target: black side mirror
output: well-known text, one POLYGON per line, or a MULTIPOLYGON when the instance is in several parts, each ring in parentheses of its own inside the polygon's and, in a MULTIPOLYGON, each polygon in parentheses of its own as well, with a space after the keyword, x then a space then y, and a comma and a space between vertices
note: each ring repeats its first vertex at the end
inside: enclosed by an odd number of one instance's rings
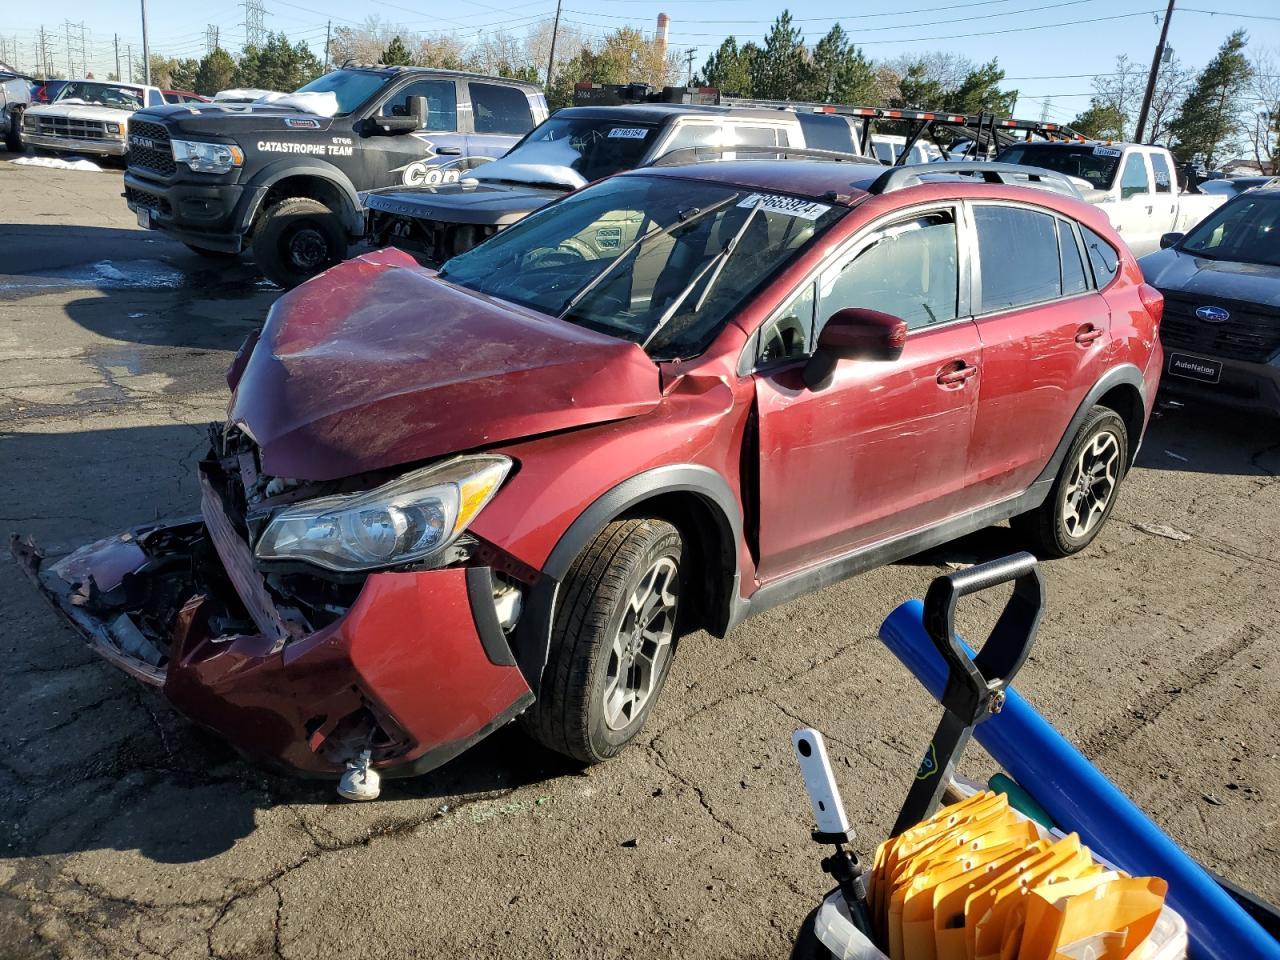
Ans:
POLYGON ((1184 237, 1184 234, 1179 232, 1164 233, 1160 238, 1159 245, 1161 249, 1166 249, 1175 245, 1184 237))
POLYGON ((412 96, 406 99, 407 112, 405 116, 376 116, 368 118, 366 122, 366 129, 369 134, 383 133, 394 135, 408 134, 426 127, 428 110, 426 97, 412 96))
POLYGON ((900 318, 875 310, 860 308, 848 308, 836 312, 828 321, 819 336, 816 351, 805 366, 803 378, 806 386, 813 390, 823 389, 829 384, 837 362, 843 360, 893 361, 901 357, 908 330, 906 322, 900 318))

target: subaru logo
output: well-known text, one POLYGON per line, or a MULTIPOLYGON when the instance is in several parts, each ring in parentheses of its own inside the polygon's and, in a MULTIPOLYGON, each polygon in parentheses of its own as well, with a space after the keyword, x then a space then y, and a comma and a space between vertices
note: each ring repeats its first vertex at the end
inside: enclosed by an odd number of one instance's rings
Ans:
POLYGON ((1225 322, 1230 318, 1230 314, 1226 309, 1216 306, 1202 306, 1196 310, 1196 316, 1201 320, 1208 323, 1220 324, 1225 322))
POLYGON ((152 139, 136 135, 132 135, 128 138, 132 144, 148 148, 154 148, 155 144, 152 139))

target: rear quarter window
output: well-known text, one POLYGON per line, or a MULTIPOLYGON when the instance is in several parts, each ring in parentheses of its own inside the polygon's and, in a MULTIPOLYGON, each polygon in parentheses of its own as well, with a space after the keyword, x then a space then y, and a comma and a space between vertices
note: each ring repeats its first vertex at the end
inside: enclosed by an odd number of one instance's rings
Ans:
POLYGON ((1119 254, 1111 244, 1097 233, 1081 224, 1080 228, 1094 276, 1096 286, 1101 289, 1111 282, 1118 273, 1119 254))

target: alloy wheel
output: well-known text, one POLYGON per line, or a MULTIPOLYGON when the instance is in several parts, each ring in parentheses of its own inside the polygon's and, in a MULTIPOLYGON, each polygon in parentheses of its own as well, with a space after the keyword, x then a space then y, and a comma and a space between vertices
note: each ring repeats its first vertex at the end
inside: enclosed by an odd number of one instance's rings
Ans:
POLYGON ((1115 434, 1109 431, 1102 431, 1083 447, 1067 479, 1064 492, 1063 523, 1068 535, 1079 540, 1091 532, 1105 514, 1116 489, 1120 470, 1120 443, 1115 434))
POLYGON ((604 721, 614 731, 625 729, 642 713, 652 696, 670 653, 675 628, 679 583, 678 567, 673 557, 665 556, 658 559, 644 575, 626 603, 620 625, 613 639, 606 671, 603 698, 604 721))

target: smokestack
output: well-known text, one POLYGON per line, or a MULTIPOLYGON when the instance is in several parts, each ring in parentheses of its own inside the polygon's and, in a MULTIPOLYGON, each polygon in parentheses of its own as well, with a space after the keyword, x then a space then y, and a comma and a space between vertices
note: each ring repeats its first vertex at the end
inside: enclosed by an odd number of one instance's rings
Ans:
POLYGON ((657 31, 655 43, 659 57, 665 60, 667 55, 668 41, 668 33, 670 21, 670 17, 664 13, 659 13, 657 19, 657 31))

